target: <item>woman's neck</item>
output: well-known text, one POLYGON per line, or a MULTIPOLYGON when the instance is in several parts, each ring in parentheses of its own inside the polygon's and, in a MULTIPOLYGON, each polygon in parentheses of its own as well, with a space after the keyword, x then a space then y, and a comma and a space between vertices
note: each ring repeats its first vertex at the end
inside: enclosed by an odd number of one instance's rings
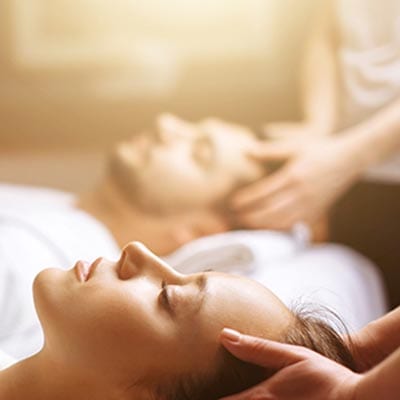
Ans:
POLYGON ((93 390, 93 386, 88 384, 84 377, 80 378, 78 374, 69 375, 63 367, 51 361, 41 352, 31 357, 21 361, 6 369, 0 372, 0 399, 15 400, 51 400, 88 399, 86 398, 100 399, 104 398, 104 392, 101 394, 93 390))
MULTIPOLYGON (((0 372, 0 399, 17 400, 27 399, 34 400, 51 398, 49 393, 45 393, 48 389, 45 381, 52 382, 52 375, 48 375, 44 364, 42 363, 40 354, 38 354, 19 362, 3 371, 0 372)), ((57 395, 52 398, 59 398, 57 395)))
POLYGON ((90 371, 80 371, 76 368, 71 369, 64 365, 55 362, 43 351, 31 357, 21 361, 6 369, 0 372, 0 399, 15 400, 69 400, 94 399, 98 400, 123 399, 134 399, 138 400, 149 399, 148 392, 142 389, 114 383, 108 381, 102 376, 90 376, 90 371))

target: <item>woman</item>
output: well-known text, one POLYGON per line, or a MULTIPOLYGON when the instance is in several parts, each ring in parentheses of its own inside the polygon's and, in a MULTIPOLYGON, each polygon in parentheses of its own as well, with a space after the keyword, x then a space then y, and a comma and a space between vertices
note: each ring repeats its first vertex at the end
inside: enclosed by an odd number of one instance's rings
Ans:
POLYGON ((351 368, 354 363, 350 352, 338 334, 327 324, 313 317, 297 315, 289 310, 273 293, 258 283, 241 277, 209 271, 190 275, 180 275, 138 242, 132 242, 124 248, 119 261, 115 263, 99 258, 92 265, 80 260, 71 270, 47 269, 38 274, 33 285, 35 304, 45 335, 45 344, 39 353, 0 372, 0 398, 5 399, 122 399, 215 399, 244 389, 262 380, 271 372, 242 362, 227 353, 219 344, 219 336, 223 327, 228 326, 249 334, 280 341, 305 345, 351 368))

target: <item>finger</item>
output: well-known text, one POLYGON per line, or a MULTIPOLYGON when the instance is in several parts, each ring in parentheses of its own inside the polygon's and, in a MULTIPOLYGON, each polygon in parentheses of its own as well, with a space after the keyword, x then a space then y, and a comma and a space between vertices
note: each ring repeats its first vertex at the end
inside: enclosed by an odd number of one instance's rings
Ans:
POLYGON ((235 219, 236 224, 253 229, 268 229, 285 230, 290 229, 297 220, 297 216, 296 203, 293 194, 289 191, 286 190, 273 197, 268 201, 261 202, 255 207, 249 210, 245 210, 236 214, 235 219))
POLYGON ((272 396, 268 388, 268 383, 264 382, 260 384, 242 392, 238 394, 222 398, 222 399, 219 400, 274 400, 277 398, 272 396))
POLYGON ((296 346, 284 344, 269 340, 241 334, 236 331, 225 328, 221 334, 221 341, 225 348, 236 357, 246 362, 252 363, 266 368, 270 368, 278 370, 289 365, 296 363, 305 359, 304 350, 296 346))
POLYGON ((307 214, 295 209, 295 204, 290 201, 286 204, 281 204, 267 210, 256 210, 252 212, 238 214, 235 220, 236 226, 239 226, 251 229, 266 229, 282 231, 286 231, 291 230, 296 223, 301 222, 309 224, 311 223, 307 214))
POLYGON ((238 211, 247 208, 256 207, 258 202, 268 200, 268 198, 280 191, 284 190, 291 182, 289 176, 286 172, 286 169, 282 169, 248 186, 237 191, 232 198, 231 203, 232 209, 238 211))

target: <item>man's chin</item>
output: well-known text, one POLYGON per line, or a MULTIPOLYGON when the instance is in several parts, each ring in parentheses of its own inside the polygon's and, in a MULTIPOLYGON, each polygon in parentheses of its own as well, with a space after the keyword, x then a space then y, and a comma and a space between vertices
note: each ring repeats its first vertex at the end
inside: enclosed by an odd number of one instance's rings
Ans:
POLYGON ((132 163, 128 162, 122 157, 118 148, 115 148, 114 151, 110 154, 107 167, 107 171, 108 175, 111 180, 116 186, 121 194, 125 197, 127 201, 133 205, 137 205, 137 200, 139 191, 137 190, 136 171, 135 167, 132 163))

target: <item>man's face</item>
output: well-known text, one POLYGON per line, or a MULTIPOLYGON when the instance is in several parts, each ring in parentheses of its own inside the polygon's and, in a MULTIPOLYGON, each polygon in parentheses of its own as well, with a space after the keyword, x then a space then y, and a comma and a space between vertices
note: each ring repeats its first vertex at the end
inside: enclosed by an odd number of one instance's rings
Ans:
POLYGON ((246 129, 212 120, 195 125, 168 115, 160 116, 155 134, 143 134, 118 145, 113 156, 114 174, 122 187, 143 209, 151 211, 172 212, 210 207, 222 201, 236 186, 258 179, 262 174, 262 168, 248 157, 248 151, 256 147, 259 141, 246 129))

